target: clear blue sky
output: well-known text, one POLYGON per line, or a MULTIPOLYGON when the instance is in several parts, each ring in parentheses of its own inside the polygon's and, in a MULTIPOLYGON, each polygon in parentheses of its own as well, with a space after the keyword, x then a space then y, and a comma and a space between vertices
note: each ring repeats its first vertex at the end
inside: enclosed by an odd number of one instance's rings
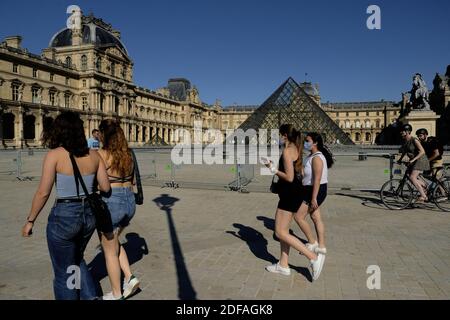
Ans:
POLYGON ((0 1, 0 40, 9 35, 23 35, 23 46, 36 54, 46 47, 53 34, 65 26, 67 15, 64 10, 71 4, 78 4, 86 15, 91 11, 121 31, 123 40, 134 62, 134 82, 152 90, 166 85, 168 78, 185 77, 198 87, 202 101, 213 103, 217 97, 223 105, 240 104, 261 104, 289 75, 300 82, 308 75, 307 79, 320 85, 322 101, 350 101, 401 100, 401 93, 410 89, 412 75, 416 72, 422 73, 430 89, 436 72, 443 73, 450 62, 450 0, 417 1, 413 0, 386 1, 346 0, 341 1, 267 0, 242 0, 140 1, 136 0, 118 1, 86 1, 45 0, 39 1, 0 1), (366 29, 367 8, 372 3, 381 7, 381 30, 366 29))

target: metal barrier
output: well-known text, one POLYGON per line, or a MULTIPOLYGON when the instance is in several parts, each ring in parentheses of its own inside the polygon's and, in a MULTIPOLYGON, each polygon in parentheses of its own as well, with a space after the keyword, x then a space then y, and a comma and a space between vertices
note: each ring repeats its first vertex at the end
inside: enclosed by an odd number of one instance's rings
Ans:
MULTIPOLYGON (((172 162, 170 149, 157 149, 153 148, 143 149, 136 148, 135 151, 140 170, 143 185, 170 188, 188 188, 226 190, 241 192, 269 192, 272 176, 262 174, 263 164, 238 164, 235 158, 230 160, 231 164, 185 164, 177 165, 172 162)), ((379 190, 384 182, 394 177, 399 168, 395 165, 396 153, 391 153, 381 150, 365 150, 350 152, 346 151, 334 153, 335 163, 329 171, 329 190, 379 190)), ((37 149, 33 150, 8 150, 0 152, 0 180, 6 181, 23 180, 38 180, 41 174, 42 162, 47 150, 37 149)), ((444 156, 444 163, 450 163, 450 153, 446 152, 444 156)), ((450 168, 447 172, 450 176, 450 168)))

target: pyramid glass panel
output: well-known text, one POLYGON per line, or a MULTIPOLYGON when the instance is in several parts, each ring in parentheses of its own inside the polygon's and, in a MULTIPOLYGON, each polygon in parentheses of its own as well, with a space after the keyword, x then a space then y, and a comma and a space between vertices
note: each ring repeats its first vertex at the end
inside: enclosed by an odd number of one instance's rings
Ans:
POLYGON ((354 144, 344 132, 302 88, 292 78, 288 78, 247 120, 242 123, 239 129, 245 130, 252 129, 256 130, 263 129, 277 129, 283 124, 291 124, 298 130, 302 132, 317 132, 321 134, 325 140, 325 143, 330 144, 338 142, 342 144, 354 144))

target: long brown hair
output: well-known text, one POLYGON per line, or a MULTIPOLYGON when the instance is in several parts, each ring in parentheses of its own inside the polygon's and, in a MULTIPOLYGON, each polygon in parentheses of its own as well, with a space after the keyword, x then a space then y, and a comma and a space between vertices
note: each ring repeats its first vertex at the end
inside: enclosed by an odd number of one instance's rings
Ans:
POLYGON ((71 111, 66 111, 57 116, 55 120, 48 127, 44 128, 42 136, 42 142, 44 146, 53 149, 60 147, 62 147, 77 157, 82 157, 89 154, 89 148, 87 147, 86 138, 82 121, 79 114, 71 111))
POLYGON ((111 157, 110 166, 111 170, 115 171, 119 173, 122 178, 130 174, 130 169, 132 165, 133 160, 129 149, 128 144, 123 131, 118 120, 112 119, 106 119, 101 121, 99 128, 100 132, 102 136, 103 148, 104 150, 108 151, 107 158, 107 162, 111 157))
POLYGON ((282 135, 286 134, 289 142, 294 143, 297 148, 298 152, 298 158, 295 162, 294 170, 298 173, 302 172, 303 166, 303 148, 302 135, 300 131, 296 130, 294 126, 291 124, 283 124, 282 126, 281 124, 279 131, 280 135, 282 135))

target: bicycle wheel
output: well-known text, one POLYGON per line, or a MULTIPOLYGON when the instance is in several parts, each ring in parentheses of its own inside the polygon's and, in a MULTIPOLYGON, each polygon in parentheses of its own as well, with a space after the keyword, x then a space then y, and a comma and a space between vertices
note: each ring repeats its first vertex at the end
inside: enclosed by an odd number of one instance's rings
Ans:
POLYGON ((436 206, 443 211, 450 212, 450 179, 446 177, 446 179, 441 180, 435 188, 433 192, 433 200, 436 206))
POLYGON ((386 207, 392 210, 398 210, 406 208, 412 201, 413 197, 413 190, 409 183, 405 182, 402 183, 402 179, 391 179, 385 183, 382 187, 380 191, 380 196, 381 200, 386 207))

